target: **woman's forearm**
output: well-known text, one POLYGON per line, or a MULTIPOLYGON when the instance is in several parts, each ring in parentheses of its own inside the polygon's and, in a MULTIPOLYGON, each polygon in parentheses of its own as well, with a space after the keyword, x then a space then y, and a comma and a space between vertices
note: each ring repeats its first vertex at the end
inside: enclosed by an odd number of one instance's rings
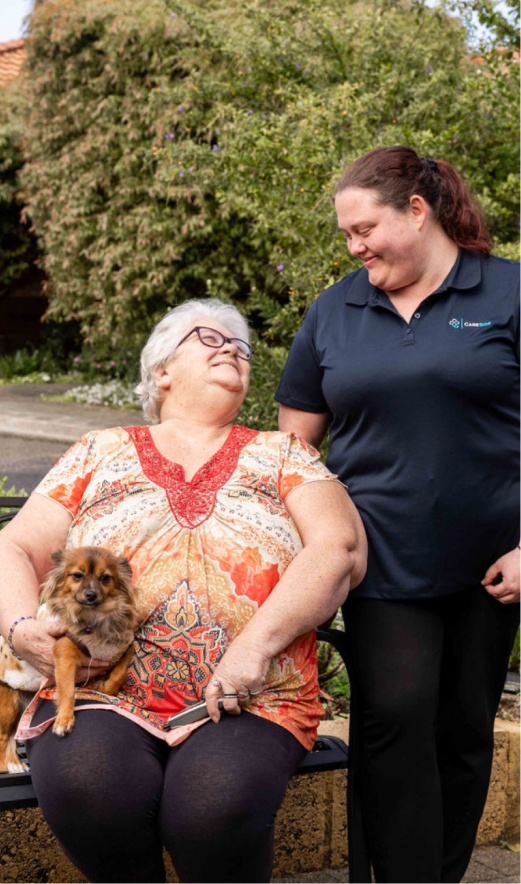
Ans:
MULTIPOLYGON (((51 553, 64 546, 72 518, 63 507, 39 494, 33 494, 17 515, 0 533, 0 632, 7 638, 13 623, 23 617, 34 617, 38 609, 40 585, 52 564, 51 553)), ((17 625, 11 635, 13 647, 19 655, 30 662, 43 673, 50 674, 53 670, 52 656, 53 644, 52 636, 59 633, 59 629, 49 623, 45 624, 31 620, 24 620, 17 625)))
POLYGON ((23 617, 34 616, 38 608, 39 584, 32 561, 27 553, 14 543, 0 535, 0 559, 1 563, 0 580, 0 632, 6 637, 13 623, 23 617))
POLYGON ((346 598, 351 587, 357 586, 364 577, 367 558, 367 543, 364 528, 359 515, 343 486, 337 482, 314 482, 295 489, 286 499, 286 507, 301 537, 303 547, 286 569, 276 586, 245 628, 239 639, 270 657, 276 656, 298 636, 308 632, 331 617, 346 598))
POLYGON ((357 549, 347 549, 334 542, 321 544, 308 544, 290 564, 279 582, 266 600, 246 626, 238 639, 272 658, 281 652, 297 637, 308 632, 331 617, 345 600, 350 589, 352 577, 354 583, 359 582, 356 578, 362 565, 363 554, 357 549))
POLYGON ((10 643, 15 653, 19 658, 28 662, 43 675, 52 678, 54 673, 53 653, 55 640, 54 636, 62 632, 56 624, 43 623, 34 619, 37 612, 39 600, 39 583, 30 556, 23 550, 4 538, 0 538, 0 559, 2 566, 0 577, 0 632, 10 643))

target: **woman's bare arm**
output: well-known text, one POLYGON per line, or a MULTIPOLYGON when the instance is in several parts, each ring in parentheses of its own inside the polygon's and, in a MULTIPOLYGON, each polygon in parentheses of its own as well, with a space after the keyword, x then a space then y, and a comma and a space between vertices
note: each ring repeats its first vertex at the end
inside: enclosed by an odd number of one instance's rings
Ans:
MULTIPOLYGON (((286 506, 300 533, 303 548, 290 564, 269 596, 226 652, 215 671, 226 691, 260 691, 271 659, 287 647, 294 639, 327 620, 345 600, 350 588, 359 584, 365 573, 367 553, 365 533, 360 517, 345 489, 340 483, 318 481, 296 487, 286 500, 286 506)), ((220 689, 210 684, 206 693, 210 714, 216 722, 219 717, 216 702, 220 689)), ((238 704, 232 698, 224 703, 228 712, 239 712, 238 704)))
POLYGON ((318 449, 326 434, 331 416, 328 412, 319 414, 297 410, 284 405, 280 405, 278 422, 280 430, 284 432, 290 431, 304 439, 318 449))
MULTIPOLYGON (((50 557, 52 552, 64 548, 72 517, 61 505, 39 494, 33 494, 10 523, 0 531, 0 631, 6 638, 13 623, 23 617, 34 617, 38 609, 40 585, 53 564, 50 557)), ((29 662, 45 676, 52 678, 54 674, 54 662, 53 653, 56 636, 63 634, 65 629, 55 622, 45 621, 25 620, 17 625, 12 635, 13 646, 20 657, 29 662)), ((106 669, 106 664, 100 666, 94 660, 91 670, 92 677, 106 669)), ((86 670, 79 670, 77 679, 86 678, 86 670)))

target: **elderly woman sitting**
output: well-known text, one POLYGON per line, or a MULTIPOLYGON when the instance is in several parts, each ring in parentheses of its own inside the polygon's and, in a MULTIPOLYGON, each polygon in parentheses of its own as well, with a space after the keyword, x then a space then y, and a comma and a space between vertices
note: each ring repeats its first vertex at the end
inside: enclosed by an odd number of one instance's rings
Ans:
MULTIPOLYGON (((60 739, 46 726, 54 716, 53 691, 42 690, 29 730, 28 751, 34 785, 44 816, 68 856, 90 881, 164 882, 162 846, 167 848, 182 882, 269 882, 272 865, 274 820, 290 776, 314 741, 320 716, 314 627, 329 618, 365 574, 365 537, 361 521, 343 486, 323 466, 316 451, 291 433, 259 432, 233 424, 248 388, 252 352, 247 325, 237 310, 216 300, 189 301, 170 311, 156 327, 143 351, 141 394, 151 427, 117 428, 90 433, 73 446, 43 480, 20 513, 1 534, 2 579, 0 627, 5 636, 14 622, 37 611, 39 584, 51 565, 50 554, 61 547, 104 546, 129 559, 139 591, 140 620, 127 680, 114 698, 81 685, 76 692, 76 724, 71 734, 60 739), (168 717, 206 698, 210 717, 173 730, 166 728, 168 717)), ((30 619, 19 622, 11 637, 16 652, 48 676, 54 675, 53 648, 60 625, 30 619)), ((94 660, 78 679, 95 678, 106 664, 94 660)))

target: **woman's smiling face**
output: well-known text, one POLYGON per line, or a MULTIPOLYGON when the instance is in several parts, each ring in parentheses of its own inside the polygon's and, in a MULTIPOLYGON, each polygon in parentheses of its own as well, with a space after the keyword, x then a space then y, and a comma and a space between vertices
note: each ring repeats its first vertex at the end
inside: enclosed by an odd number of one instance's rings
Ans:
MULTIPOLYGON (((176 349, 174 356, 159 372, 158 385, 164 389, 174 388, 181 384, 197 387, 198 383, 216 385, 244 397, 248 388, 250 372, 250 363, 239 355, 239 349, 234 343, 224 342, 219 348, 213 348, 202 343, 195 331, 176 349)), ((214 319, 202 316, 195 324, 216 330, 228 338, 233 336, 228 328, 214 319)))
POLYGON ((424 262, 423 247, 423 238, 419 235, 425 219, 425 204, 418 206, 411 201, 411 206, 404 212, 378 202, 378 193, 374 189, 348 188, 336 196, 335 202, 339 229, 345 234, 349 251, 362 262, 368 271, 370 283, 386 292, 393 292, 415 283, 421 274, 424 262))

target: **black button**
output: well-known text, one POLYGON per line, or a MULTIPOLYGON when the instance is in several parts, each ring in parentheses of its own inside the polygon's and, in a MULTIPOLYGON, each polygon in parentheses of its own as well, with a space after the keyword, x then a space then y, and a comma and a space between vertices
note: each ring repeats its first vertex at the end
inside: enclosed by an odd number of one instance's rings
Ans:
POLYGON ((412 329, 408 328, 406 332, 407 335, 410 335, 412 333, 412 329))

